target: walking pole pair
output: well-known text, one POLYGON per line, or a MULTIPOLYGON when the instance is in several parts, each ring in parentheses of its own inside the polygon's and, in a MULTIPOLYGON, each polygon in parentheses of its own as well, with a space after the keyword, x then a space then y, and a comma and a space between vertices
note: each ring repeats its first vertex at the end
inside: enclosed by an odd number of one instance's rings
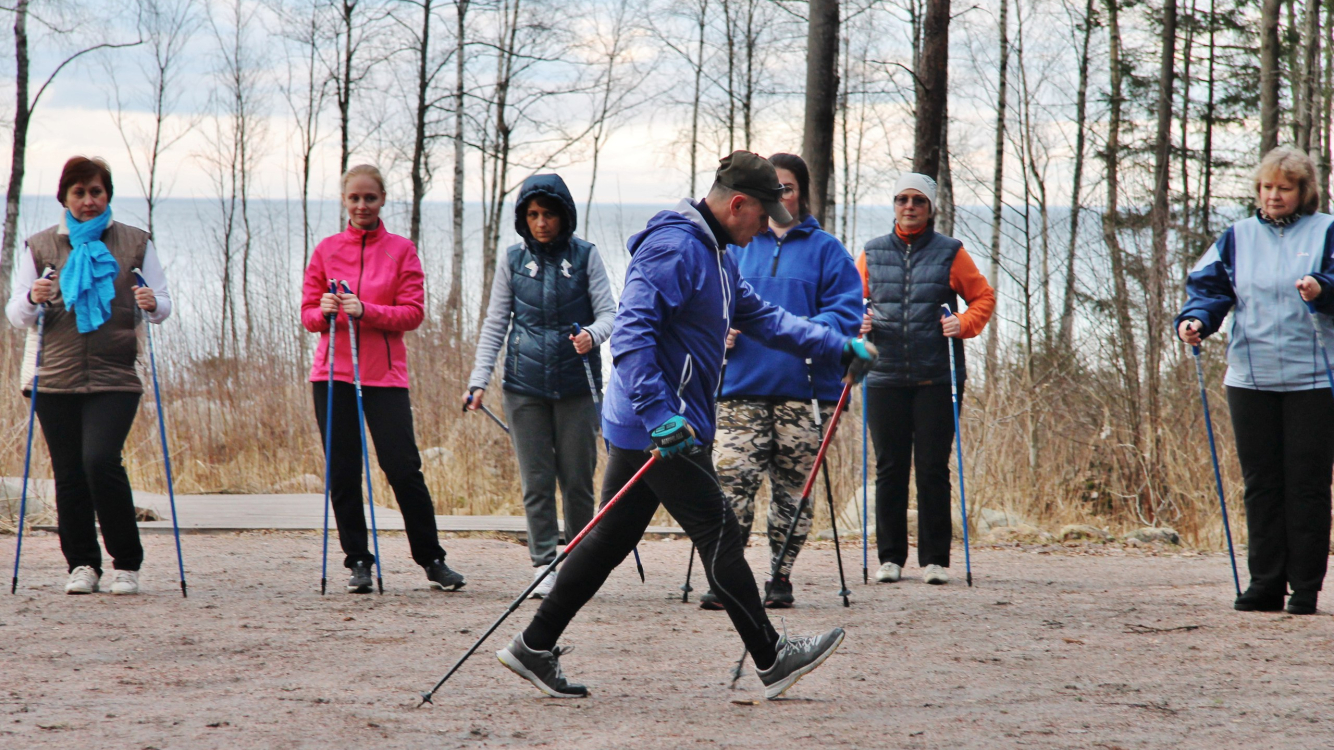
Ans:
MULTIPOLYGON (((160 393, 159 383, 156 371, 155 356, 151 323, 145 323, 145 330, 149 350, 150 366, 160 438, 163 452, 165 473, 180 576, 180 585, 183 598, 188 598, 187 588, 176 508, 174 500, 174 485, 165 426, 165 420, 160 393)), ((139 268, 132 270, 139 287, 149 288, 139 268)))
MULTIPOLYGON (((26 500, 30 469, 30 459, 34 433, 35 405, 38 393, 38 376, 40 371, 42 351, 44 339, 44 320, 47 307, 45 302, 38 306, 35 352, 35 362, 30 390, 30 406, 27 433, 23 478, 21 487, 20 510, 17 529, 17 542, 11 586, 11 595, 16 594, 26 514, 26 500)), ((49 278, 55 269, 47 267, 41 278, 49 278)))
MULTIPOLYGON (((849 598, 851 591, 847 588, 837 527, 837 514, 832 496, 831 482, 829 478, 827 463, 822 468, 827 501, 829 508, 832 533, 835 542, 836 556, 840 581, 840 589, 837 595, 842 597, 844 607, 851 607, 849 598)), ((808 358, 806 362, 808 379, 812 392, 811 404, 814 423, 818 430, 823 426, 811 368, 812 360, 808 358)))
MULTIPOLYGON (((776 578, 782 562, 791 547, 793 537, 805 505, 809 500, 818 473, 824 461, 842 413, 849 399, 852 383, 848 382, 844 386, 839 400, 817 453, 815 462, 807 478, 795 513, 786 533, 785 539, 779 554, 771 565, 771 575, 776 578)), ((743 652, 732 674, 732 682, 730 687, 734 689, 741 676, 744 663, 748 652, 743 646, 743 652)))
MULTIPOLYGON (((965 551, 966 580, 969 587, 973 586, 971 570, 966 494, 964 482, 964 456, 962 448, 960 425, 960 407, 954 349, 954 342, 947 337, 946 341, 949 358, 954 425, 956 441, 956 463, 958 468, 961 512, 961 521, 965 551)), ((942 318, 955 314, 946 306, 942 306, 942 318)))
POLYGON ((532 583, 508 606, 506 610, 456 662, 442 678, 428 691, 420 694, 422 699, 418 707, 432 702, 432 697, 443 685, 463 664, 529 596, 570 554, 586 536, 601 520, 657 462, 657 455, 653 454, 644 464, 618 492, 602 507, 585 528, 578 533, 532 583))
MULTIPOLYGON (((378 546, 378 534, 373 493, 372 469, 369 457, 362 388, 359 370, 359 358, 358 335, 359 321, 351 319, 349 315, 349 334, 359 428, 367 494, 368 508, 370 517, 376 568, 378 593, 384 595, 380 554, 378 546)), ((345 294, 352 293, 347 283, 344 281, 340 283, 345 294)))

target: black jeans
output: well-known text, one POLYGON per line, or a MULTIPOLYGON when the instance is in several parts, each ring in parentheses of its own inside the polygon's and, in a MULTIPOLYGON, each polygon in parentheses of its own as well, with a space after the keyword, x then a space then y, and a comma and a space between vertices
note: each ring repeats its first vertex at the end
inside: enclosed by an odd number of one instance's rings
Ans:
POLYGON ((80 566, 90 566, 102 574, 101 554, 96 535, 96 525, 100 525, 106 547, 116 570, 139 571, 143 558, 130 483, 122 461, 122 449, 137 412, 140 394, 127 392, 108 392, 88 394, 59 394, 38 392, 36 410, 50 453, 55 481, 59 539, 70 570, 80 566))
MULTIPOLYGON (((696 454, 658 462, 597 524, 567 558, 551 594, 544 600, 524 634, 525 643, 534 650, 550 650, 565 628, 636 545, 661 503, 694 541, 709 585, 720 598, 732 622, 757 664, 766 669, 773 662, 778 637, 764 610, 753 574, 744 556, 745 539, 736 518, 720 488, 712 462, 711 444, 696 454)), ((609 501, 647 461, 648 454, 612 446, 604 477, 602 503, 609 501)))
POLYGON ((900 387, 870 387, 866 389, 868 424, 874 447, 876 466, 876 525, 878 558, 880 563, 892 562, 901 566, 906 562, 908 551, 907 512, 908 508, 910 467, 916 470, 918 521, 918 562, 923 567, 933 564, 949 567, 952 535, 950 457, 954 435, 953 409, 950 385, 900 387))
MULTIPOLYGON (((421 470, 421 458, 415 439, 409 392, 404 388, 362 386, 366 427, 375 446, 378 462, 393 490, 404 519, 406 533, 414 561, 424 567, 446 555, 438 541, 434 507, 421 470)), ((360 435, 354 385, 336 380, 334 386, 332 455, 330 461, 331 500, 347 568, 357 561, 374 562, 374 555, 369 551, 362 485, 363 471, 360 435)), ((323 444, 326 433, 327 382, 312 382, 315 410, 323 444)))
POLYGON ((1228 387, 1227 394, 1245 486, 1245 504, 1249 539, 1248 564, 1252 587, 1265 594, 1284 595, 1289 584, 1294 591, 1320 591, 1327 570, 1331 527, 1331 477, 1334 464, 1334 402, 1328 389, 1280 392, 1228 387))

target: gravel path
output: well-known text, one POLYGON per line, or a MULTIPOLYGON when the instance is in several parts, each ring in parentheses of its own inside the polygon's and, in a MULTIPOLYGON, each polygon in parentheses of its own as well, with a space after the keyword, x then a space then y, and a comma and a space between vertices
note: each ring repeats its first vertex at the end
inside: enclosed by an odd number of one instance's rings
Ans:
MULTIPOLYGON (((577 650, 562 661, 571 677, 590 685, 592 697, 571 702, 546 698, 496 663, 493 653, 525 623, 535 604, 525 604, 426 708, 415 708, 417 694, 431 685, 532 578, 524 547, 497 539, 450 539, 450 563, 470 578, 461 593, 430 592, 401 535, 382 538, 388 592, 382 597, 341 594, 341 568, 327 597, 318 596, 319 536, 297 532, 185 537, 191 598, 178 596, 171 536, 147 535, 144 596, 62 596, 63 566, 53 534, 27 541, 19 596, 0 595, 0 748, 558 748, 803 747, 986 748, 1193 748, 1326 747, 1334 743, 1334 617, 1234 613, 1227 557, 1104 548, 979 549, 973 557, 977 585, 925 586, 915 565, 899 585, 862 586, 857 549, 853 607, 840 607, 832 546, 806 551, 797 567, 798 607, 785 613, 789 630, 803 634, 841 623, 849 632, 843 648, 778 702, 765 702, 753 672, 729 691, 728 670, 741 648, 723 613, 709 613, 679 602, 688 541, 641 542, 648 583, 641 585, 631 564, 622 566, 566 634, 577 650)), ((14 538, 2 537, 0 561, 12 561, 14 538)), ((752 545, 751 564, 763 570, 764 551, 752 545)))

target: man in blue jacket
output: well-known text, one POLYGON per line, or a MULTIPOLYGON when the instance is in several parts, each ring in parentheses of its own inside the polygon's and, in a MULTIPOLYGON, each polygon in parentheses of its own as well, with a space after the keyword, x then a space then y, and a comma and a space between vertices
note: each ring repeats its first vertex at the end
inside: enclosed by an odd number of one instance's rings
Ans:
POLYGON ((772 220, 786 224, 792 219, 780 202, 782 189, 772 164, 753 153, 737 151, 722 160, 712 189, 703 201, 683 200, 675 209, 658 213, 627 243, 631 258, 611 339, 614 368, 603 406, 603 434, 611 449, 604 480, 603 503, 615 495, 648 460, 650 450, 662 459, 610 510, 567 559, 561 577, 526 629, 497 654, 502 663, 553 697, 586 697, 587 687, 567 681, 562 672, 556 642, 572 619, 632 549, 662 503, 696 543, 710 586, 720 599, 757 666, 768 699, 776 698, 825 660, 844 639, 841 627, 810 637, 779 636, 766 615, 753 575, 744 558, 744 536, 716 479, 709 447, 714 437, 714 397, 730 327, 771 346, 790 351, 823 365, 843 361, 850 379, 859 379, 874 359, 874 350, 863 343, 803 320, 761 300, 741 278, 727 245, 745 245, 772 220))

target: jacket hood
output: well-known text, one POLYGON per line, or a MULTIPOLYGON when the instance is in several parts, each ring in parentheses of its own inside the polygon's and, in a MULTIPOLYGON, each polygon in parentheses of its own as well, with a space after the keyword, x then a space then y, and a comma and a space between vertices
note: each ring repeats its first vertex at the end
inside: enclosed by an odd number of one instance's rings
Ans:
POLYGON ((553 173, 532 175, 523 182, 515 202, 515 229, 530 250, 537 251, 548 251, 553 247, 564 247, 572 238, 577 227, 577 211, 572 196, 563 180, 559 175, 553 173), (527 201, 538 196, 542 196, 555 199, 563 210, 560 233, 555 241, 545 244, 537 242, 529 231, 525 214, 527 201))
POLYGON ((662 229, 675 228, 692 234, 707 245, 716 248, 717 242, 702 216, 687 199, 683 199, 674 209, 662 211, 650 218, 644 230, 631 236, 627 242, 627 250, 632 257, 652 234, 662 229))

